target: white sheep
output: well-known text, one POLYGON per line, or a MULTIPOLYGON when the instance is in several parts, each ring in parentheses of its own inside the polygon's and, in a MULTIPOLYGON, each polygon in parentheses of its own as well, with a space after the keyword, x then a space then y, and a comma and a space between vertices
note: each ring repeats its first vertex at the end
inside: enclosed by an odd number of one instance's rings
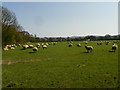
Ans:
POLYGON ((107 45, 111 43, 108 41, 105 42, 106 46, 107 45))
POLYGON ((85 47, 88 53, 89 52, 93 50, 93 47, 91 46, 85 46, 85 47))
POLYGON ((38 48, 40 48, 40 44, 38 42, 37 47, 38 48))
POLYGON ((28 47, 30 46, 26 45, 21 46, 24 48, 22 49, 25 49, 30 48, 28 47))
POLYGON ((33 45, 29 45, 29 48, 33 48, 34 46, 33 45))
POLYGON ((2 49, 5 51, 7 51, 10 50, 6 47, 2 49))
POLYGON ((46 48, 47 50, 47 45, 42 45, 42 48, 45 49, 46 48))
POLYGON ((87 40, 85 43, 86 44, 88 44, 87 40))
POLYGON ((118 45, 114 44, 112 46, 112 51, 115 52, 117 48, 117 46, 118 45))
POLYGON ((12 44, 11 47, 18 47, 14 44, 12 44))
POLYGON ((39 50, 38 49, 37 47, 33 47, 33 51, 35 52, 39 50))
POLYGON ((16 48, 14 47, 9 48, 12 50, 13 50, 16 48))
POLYGON ((97 42, 97 45, 102 45, 102 42, 97 42))
POLYGON ((81 47, 81 44, 77 44, 78 47, 81 47))

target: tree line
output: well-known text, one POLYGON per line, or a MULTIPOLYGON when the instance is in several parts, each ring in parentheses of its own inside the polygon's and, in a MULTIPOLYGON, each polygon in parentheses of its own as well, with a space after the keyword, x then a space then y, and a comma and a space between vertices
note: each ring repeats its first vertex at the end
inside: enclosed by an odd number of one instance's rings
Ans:
POLYGON ((14 44, 19 43, 31 42, 30 41, 32 42, 35 41, 35 37, 31 34, 28 33, 30 32, 25 31, 23 27, 19 25, 15 14, 6 8, 4 7, 2 7, 2 46, 9 44, 11 44, 16 43, 14 44))
POLYGON ((90 40, 94 41, 99 40, 118 40, 120 39, 120 35, 110 36, 112 35, 107 34, 104 36, 88 36, 80 37, 82 36, 74 37, 46 37, 42 38, 38 37, 35 35, 33 35, 26 31, 24 29, 21 25, 19 25, 15 14, 6 8, 4 7, 2 7, 2 46, 4 46, 8 44, 26 43, 27 42, 56 42, 71 41, 79 41, 90 40))

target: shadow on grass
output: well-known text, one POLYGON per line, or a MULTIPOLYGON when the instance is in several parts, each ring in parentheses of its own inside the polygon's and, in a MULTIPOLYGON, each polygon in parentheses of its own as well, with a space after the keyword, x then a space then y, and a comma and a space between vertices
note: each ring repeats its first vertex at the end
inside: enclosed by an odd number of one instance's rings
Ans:
POLYGON ((31 54, 36 52, 29 52, 31 54))
POLYGON ((19 50, 26 50, 22 48, 22 49, 19 50))
POLYGON ((111 50, 110 50, 109 52, 116 52, 111 50))
POLYGON ((81 52, 84 53, 90 53, 88 52, 81 52))

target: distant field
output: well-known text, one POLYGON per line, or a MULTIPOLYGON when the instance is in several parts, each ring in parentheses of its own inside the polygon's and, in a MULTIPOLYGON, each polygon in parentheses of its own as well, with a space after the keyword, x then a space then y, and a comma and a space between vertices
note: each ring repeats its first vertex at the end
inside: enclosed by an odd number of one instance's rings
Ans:
MULTIPOLYGON (((55 45, 49 45, 47 50, 43 50, 42 48, 39 48, 39 51, 35 53, 32 53, 32 49, 22 50, 21 51, 22 47, 18 47, 14 50, 3 51, 2 53, 3 65, 2 70, 3 68, 3 78, 2 76, 3 82, 3 88, 116 88, 118 83, 117 81, 118 79, 118 48, 116 52, 110 52, 113 41, 109 41, 112 42, 108 45, 104 45, 106 44, 104 43, 101 45, 96 45, 97 41, 89 41, 87 45, 90 45, 94 47, 94 51, 90 53, 86 53, 85 44, 84 42, 73 42, 73 47, 68 47, 68 43, 66 42, 59 42, 55 45), (75 45, 79 43, 83 46, 78 47, 75 45)), ((32 43, 33 45, 37 45, 37 43, 32 43)))

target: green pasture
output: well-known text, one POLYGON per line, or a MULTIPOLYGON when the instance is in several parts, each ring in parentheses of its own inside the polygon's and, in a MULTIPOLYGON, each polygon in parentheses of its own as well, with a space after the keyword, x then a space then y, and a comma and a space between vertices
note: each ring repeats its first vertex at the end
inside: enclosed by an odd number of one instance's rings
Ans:
MULTIPOLYGON (((2 51, 2 57, 3 61, 2 70, 2 80, 3 80, 2 84, 3 88, 114 88, 118 87, 118 48, 116 52, 110 52, 113 41, 109 41, 112 42, 108 45, 104 45, 106 44, 104 43, 101 45, 97 45, 97 41, 89 41, 87 45, 93 46, 94 50, 90 53, 86 53, 85 45, 84 41, 81 41, 77 42, 73 42, 73 47, 68 47, 68 43, 66 42, 59 42, 55 45, 50 45, 45 49, 39 48, 38 52, 33 53, 32 49, 21 50, 22 48, 23 47, 18 47, 14 50, 2 51), (77 47, 76 44, 77 44, 80 43, 82 47, 77 47)), ((29 43, 34 45, 38 45, 36 43, 29 43)))

